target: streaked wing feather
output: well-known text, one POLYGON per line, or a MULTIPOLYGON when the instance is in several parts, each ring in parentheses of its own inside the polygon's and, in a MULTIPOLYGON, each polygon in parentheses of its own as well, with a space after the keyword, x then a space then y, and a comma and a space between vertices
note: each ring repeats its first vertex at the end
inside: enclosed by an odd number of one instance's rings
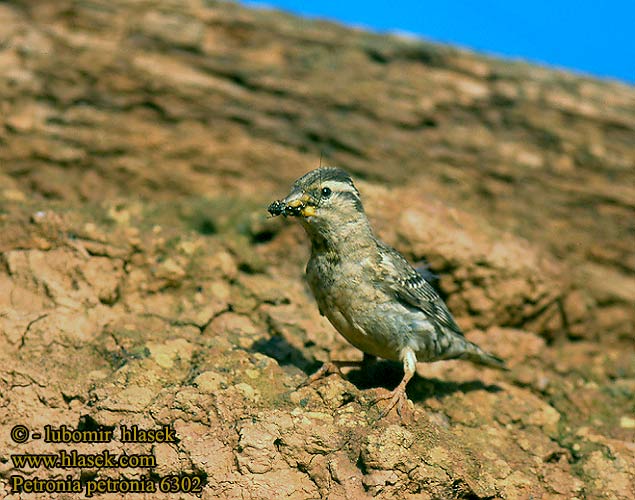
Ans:
POLYGON ((406 304, 419 309, 437 322, 440 326, 448 329, 458 334, 463 335, 462 331, 455 321, 444 302, 433 287, 395 250, 382 243, 383 256, 384 282, 397 299, 406 304))

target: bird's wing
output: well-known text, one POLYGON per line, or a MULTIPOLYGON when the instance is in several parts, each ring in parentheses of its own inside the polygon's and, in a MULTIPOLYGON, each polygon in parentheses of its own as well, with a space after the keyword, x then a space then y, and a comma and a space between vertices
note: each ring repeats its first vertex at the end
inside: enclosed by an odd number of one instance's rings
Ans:
POLYGON ((382 283, 388 293, 393 294, 396 299, 412 307, 419 309, 442 327, 450 330, 458 334, 463 335, 462 331, 455 321, 444 302, 433 287, 408 263, 404 257, 391 247, 380 242, 382 256, 380 264, 382 283))

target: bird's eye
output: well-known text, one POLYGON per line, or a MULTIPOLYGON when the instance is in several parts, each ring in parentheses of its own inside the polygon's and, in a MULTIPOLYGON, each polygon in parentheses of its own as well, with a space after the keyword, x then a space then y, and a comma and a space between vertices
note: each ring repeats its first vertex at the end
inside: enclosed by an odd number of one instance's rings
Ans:
POLYGON ((323 198, 327 198, 331 195, 332 191, 329 187, 325 187, 321 189, 321 194, 323 198))

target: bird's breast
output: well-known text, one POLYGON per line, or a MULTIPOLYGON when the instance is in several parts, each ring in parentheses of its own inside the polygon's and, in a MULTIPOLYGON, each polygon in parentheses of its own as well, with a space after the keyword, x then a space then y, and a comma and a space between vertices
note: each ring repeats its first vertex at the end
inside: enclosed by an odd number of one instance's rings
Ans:
POLYGON ((350 343, 364 352, 388 359, 398 359, 400 349, 396 344, 386 317, 381 314, 382 307, 386 302, 386 297, 375 288, 366 273, 364 266, 371 265, 363 259, 332 267, 326 261, 319 258, 312 258, 307 266, 307 279, 321 312, 328 318, 331 323, 350 343))

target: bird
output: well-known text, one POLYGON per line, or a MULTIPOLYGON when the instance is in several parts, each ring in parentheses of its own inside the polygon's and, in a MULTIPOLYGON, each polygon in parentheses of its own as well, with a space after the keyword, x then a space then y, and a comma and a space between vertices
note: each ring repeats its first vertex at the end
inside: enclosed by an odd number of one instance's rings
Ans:
MULTIPOLYGON (((375 399, 390 401, 380 417, 386 416, 394 407, 401 416, 408 401, 406 387, 415 373, 417 363, 451 359, 462 359, 484 366, 508 370, 503 360, 483 350, 465 337, 442 298, 426 279, 396 250, 376 237, 364 210, 359 191, 346 171, 337 167, 320 167, 310 171, 295 181, 286 197, 271 203, 267 209, 271 215, 297 218, 307 234, 311 244, 311 252, 306 268, 306 279, 318 305, 319 311, 348 342, 364 353, 364 364, 378 358, 402 362, 404 374, 400 383, 388 395, 375 399)), ((340 367, 360 365, 359 361, 328 361, 301 385, 307 385, 328 374, 340 372, 340 367)))

